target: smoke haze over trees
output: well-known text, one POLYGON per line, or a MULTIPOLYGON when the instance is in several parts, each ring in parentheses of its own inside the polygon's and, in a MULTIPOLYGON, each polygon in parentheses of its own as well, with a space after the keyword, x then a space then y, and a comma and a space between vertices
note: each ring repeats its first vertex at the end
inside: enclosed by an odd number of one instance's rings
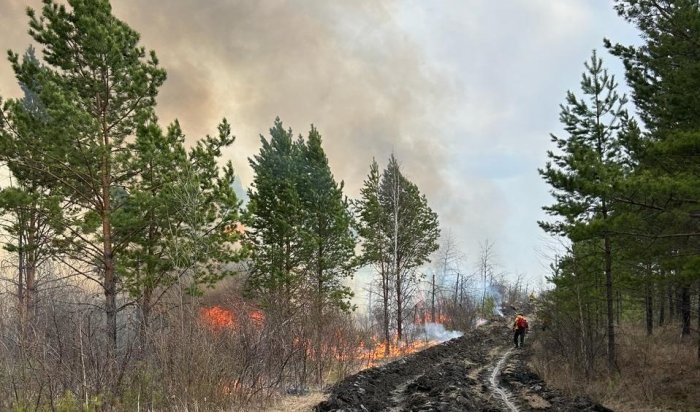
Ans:
MULTIPOLYGON (((630 339, 647 355, 654 348, 677 348, 677 361, 700 360, 700 199, 698 78, 700 11, 697 1, 616 0, 616 12, 642 35, 637 44, 613 37, 604 46, 625 69, 628 99, 595 51, 585 65, 578 91, 567 93, 546 156, 544 125, 531 130, 529 114, 519 118, 514 104, 554 117, 540 90, 564 87, 561 75, 538 74, 545 64, 523 65, 518 74, 505 76, 504 53, 530 63, 546 43, 557 60, 575 60, 577 23, 598 21, 579 0, 563 4, 517 1, 501 14, 484 5, 425 8, 417 2, 378 1, 288 3, 172 0, 167 10, 130 0, 9 0, 0 5, 0 35, 8 31, 8 15, 29 4, 23 23, 29 46, 16 35, 1 36, 11 49, 0 76, 0 161, 5 178, 0 181, 0 408, 17 410, 256 409, 285 393, 302 394, 389 359, 448 339, 513 310, 539 309, 541 365, 562 365, 569 381, 584 386, 606 381, 611 392, 625 386, 636 373, 630 360, 630 339), (536 297, 535 240, 523 227, 535 226, 541 205, 551 218, 538 223, 561 242, 549 273, 550 288, 536 297), (535 26, 536 45, 488 36, 479 39, 491 52, 444 60, 454 46, 463 49, 495 16, 530 34, 535 26), (553 192, 549 203, 538 201, 534 159, 540 159, 540 176, 553 192), (464 66, 478 69, 474 79, 459 76, 464 66), (299 136, 283 121, 310 128, 299 136)), ((664 388, 665 377, 647 375, 664 388)))

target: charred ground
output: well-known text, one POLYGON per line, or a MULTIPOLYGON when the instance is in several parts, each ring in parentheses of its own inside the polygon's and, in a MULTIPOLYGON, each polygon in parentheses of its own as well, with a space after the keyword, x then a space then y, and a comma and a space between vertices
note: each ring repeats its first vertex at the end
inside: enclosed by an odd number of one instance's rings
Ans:
POLYGON ((328 399, 316 406, 314 410, 319 412, 330 411, 495 411, 512 410, 527 411, 608 411, 610 410, 584 397, 570 398, 548 387, 527 365, 529 349, 510 350, 511 334, 508 325, 502 321, 494 321, 474 330, 463 336, 408 356, 402 359, 385 365, 364 370, 339 382, 331 388, 328 399), (509 401, 513 406, 508 406, 489 381, 497 364, 505 357, 495 379, 496 385, 507 392, 509 401))

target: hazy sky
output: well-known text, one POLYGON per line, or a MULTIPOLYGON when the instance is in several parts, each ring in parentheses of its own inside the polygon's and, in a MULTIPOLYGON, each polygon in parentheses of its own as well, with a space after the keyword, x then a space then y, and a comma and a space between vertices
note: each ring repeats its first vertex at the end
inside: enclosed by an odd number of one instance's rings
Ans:
MULTIPOLYGON (((252 180, 247 159, 259 150, 259 134, 267 135, 276 115, 297 133, 307 133, 312 122, 323 135, 323 143, 336 179, 345 181, 348 196, 356 197, 374 156, 383 168, 393 150, 409 179, 416 183, 439 215, 443 229, 451 231, 466 257, 465 269, 473 270, 479 253, 479 243, 487 239, 495 243, 496 260, 502 273, 524 274, 533 286, 541 286, 547 263, 541 256, 548 240, 535 223, 544 217, 540 207, 551 202, 548 189, 536 172, 545 162, 545 151, 550 147, 549 132, 559 132, 558 110, 567 90, 577 90, 583 66, 594 47, 622 83, 621 65, 601 47, 603 36, 622 43, 638 42, 635 30, 614 13, 611 0, 408 0, 404 1, 354 0, 114 0, 114 13, 142 35, 142 45, 156 52, 169 77, 159 96, 158 114, 163 124, 179 119, 187 135, 194 139, 215 131, 219 119, 227 117, 238 140, 226 156, 231 158, 245 186, 252 180)), ((30 44, 24 8, 41 6, 40 0, 0 0, 0 49, 22 51, 30 44)), ((19 93, 8 63, 0 63, 0 96, 9 97, 19 93)))

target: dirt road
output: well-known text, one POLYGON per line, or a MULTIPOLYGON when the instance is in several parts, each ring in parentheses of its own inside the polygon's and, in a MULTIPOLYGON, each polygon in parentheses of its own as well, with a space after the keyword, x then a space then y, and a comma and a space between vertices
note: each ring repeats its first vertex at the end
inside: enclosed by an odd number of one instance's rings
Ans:
POLYGON ((343 380, 332 387, 328 399, 315 407, 315 411, 500 411, 611 411, 585 398, 570 398, 546 387, 543 381, 527 367, 528 349, 511 349, 511 333, 505 321, 487 324, 461 337, 427 349, 391 363, 362 371, 343 380))

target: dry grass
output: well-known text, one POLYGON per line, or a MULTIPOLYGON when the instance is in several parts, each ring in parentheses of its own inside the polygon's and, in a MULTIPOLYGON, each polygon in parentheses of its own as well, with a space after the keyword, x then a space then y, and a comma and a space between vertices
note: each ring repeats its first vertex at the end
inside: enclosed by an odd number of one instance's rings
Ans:
POLYGON ((697 357, 697 336, 681 338, 678 326, 674 325, 655 329, 653 336, 647 337, 642 326, 635 325, 618 328, 618 365, 621 373, 611 378, 602 373, 597 377, 586 382, 577 372, 567 365, 556 367, 538 362, 537 358, 533 359, 533 366, 545 379, 551 385, 571 394, 583 393, 599 401, 608 407, 617 411, 700 411, 700 361, 697 357))
POLYGON ((313 392, 313 391, 303 396, 286 396, 281 398, 273 404, 265 408, 261 409, 261 412, 310 412, 314 406, 326 399, 327 395, 320 392, 313 392))

